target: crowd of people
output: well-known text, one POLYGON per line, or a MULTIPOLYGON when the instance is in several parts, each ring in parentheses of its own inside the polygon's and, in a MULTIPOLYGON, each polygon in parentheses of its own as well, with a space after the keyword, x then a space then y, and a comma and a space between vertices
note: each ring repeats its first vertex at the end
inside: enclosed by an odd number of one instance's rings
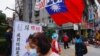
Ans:
POLYGON ((94 38, 89 38, 88 40, 89 44, 91 44, 95 46, 96 47, 100 47, 100 31, 97 31, 94 36, 94 38))
MULTIPOLYGON (((55 32, 53 33, 51 37, 52 39, 52 41, 49 41, 47 38, 46 34, 43 32, 38 32, 36 33, 35 33, 29 36, 27 42, 28 40, 28 47, 35 51, 35 55, 36 54, 35 56, 56 56, 61 56, 62 52, 62 50, 61 46, 58 41, 58 39, 59 35, 55 32)), ((75 39, 75 55, 78 56, 82 56, 87 53, 87 48, 82 39, 79 33, 78 31, 75 39)), ((8 43, 7 44, 8 51, 7 56, 11 56, 11 50, 12 46, 11 48, 12 44, 12 28, 8 28, 5 34, 6 39, 8 43)), ((69 40, 70 37, 65 33, 67 32, 64 32, 63 35, 62 39, 64 44, 63 43, 64 49, 70 48, 68 44, 69 40)), ((27 53, 23 56, 34 56, 33 54, 32 54, 28 55, 30 54, 27 55, 27 53)))
MULTIPOLYGON (((57 36, 59 35, 55 34, 56 35, 53 34, 51 43, 50 40, 49 42, 45 34, 41 32, 37 32, 39 33, 34 33, 32 36, 31 34, 31 38, 30 36, 28 42, 29 40, 29 44, 30 48, 35 49, 37 54, 37 56, 60 56, 60 55, 62 51, 62 49, 58 41, 57 40, 57 36)), ((76 56, 82 56, 87 53, 87 48, 83 42, 80 36, 80 35, 77 34, 75 46, 76 53, 75 51, 76 56)), ((65 34, 67 33, 64 33, 63 38, 64 45, 64 49, 66 49, 66 47, 69 48, 68 43, 68 39, 69 37, 65 34)))

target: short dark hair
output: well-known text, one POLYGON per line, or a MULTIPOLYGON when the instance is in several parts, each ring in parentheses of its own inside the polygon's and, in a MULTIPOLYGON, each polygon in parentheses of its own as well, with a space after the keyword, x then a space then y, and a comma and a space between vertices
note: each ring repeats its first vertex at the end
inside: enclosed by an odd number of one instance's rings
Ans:
POLYGON ((38 46, 39 50, 40 53, 44 55, 48 53, 51 47, 51 45, 47 38, 46 39, 46 35, 44 33, 38 32, 39 33, 35 33, 32 39, 32 43, 33 43, 38 46))
POLYGON ((27 42, 28 42, 30 41, 28 40, 33 38, 33 35, 31 33, 26 41, 27 42))

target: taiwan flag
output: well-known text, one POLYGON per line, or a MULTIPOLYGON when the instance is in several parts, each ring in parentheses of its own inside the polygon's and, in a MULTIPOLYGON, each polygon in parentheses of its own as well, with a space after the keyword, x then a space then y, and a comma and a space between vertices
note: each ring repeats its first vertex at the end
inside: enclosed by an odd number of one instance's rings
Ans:
POLYGON ((48 4, 50 3, 52 5, 48 6, 46 8, 47 11, 50 15, 57 25, 61 25, 66 23, 71 22, 71 23, 81 23, 82 21, 83 10, 84 10, 84 7, 86 7, 84 6, 84 1, 83 0, 54 0, 54 1, 53 0, 49 0, 49 3, 48 4), (60 1, 60 2, 57 2, 57 1, 60 1), (56 1, 56 2, 55 1, 56 1), (57 3, 56 2, 57 2, 57 3))

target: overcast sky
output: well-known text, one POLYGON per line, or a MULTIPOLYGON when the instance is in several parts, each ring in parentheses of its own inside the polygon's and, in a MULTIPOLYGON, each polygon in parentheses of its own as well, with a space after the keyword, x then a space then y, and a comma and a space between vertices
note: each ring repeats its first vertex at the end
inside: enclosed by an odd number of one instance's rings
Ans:
POLYGON ((14 9, 15 7, 15 0, 0 0, 0 10, 4 11, 2 12, 5 13, 7 17, 12 17, 13 13, 14 12, 8 9, 5 10, 5 9, 7 6, 14 9))

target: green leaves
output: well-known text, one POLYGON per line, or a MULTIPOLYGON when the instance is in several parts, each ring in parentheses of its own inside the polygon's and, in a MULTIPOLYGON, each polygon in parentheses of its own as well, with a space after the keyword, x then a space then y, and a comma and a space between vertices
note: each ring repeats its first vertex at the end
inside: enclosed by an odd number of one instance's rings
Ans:
POLYGON ((6 15, 4 13, 3 14, 1 10, 0 12, 0 24, 5 23, 6 23, 6 15))

